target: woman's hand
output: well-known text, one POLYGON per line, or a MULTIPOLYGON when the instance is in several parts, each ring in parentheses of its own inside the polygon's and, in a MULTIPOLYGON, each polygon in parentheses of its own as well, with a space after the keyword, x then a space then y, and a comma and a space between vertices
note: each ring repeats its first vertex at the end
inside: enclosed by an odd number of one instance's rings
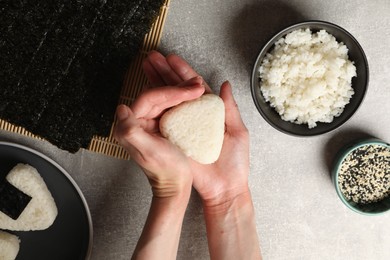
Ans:
POLYGON ((121 104, 117 109, 117 117, 118 121, 114 131, 114 135, 117 140, 129 153, 132 159, 136 161, 143 169, 151 184, 153 191, 154 197, 168 197, 182 193, 184 189, 190 190, 192 183, 192 175, 189 160, 177 147, 161 136, 158 125, 160 116, 165 110, 182 102, 195 99, 202 95, 205 89, 202 84, 203 80, 199 77, 195 77, 174 86, 161 87, 145 90, 130 107, 121 104))
POLYGON ((159 118, 166 109, 186 101, 198 98, 205 90, 201 77, 195 77, 174 86, 161 87, 145 90, 130 107, 123 105, 117 107, 117 124, 114 130, 114 135, 117 140, 128 152, 133 160, 137 162, 143 169, 152 187, 153 195, 151 206, 144 228, 133 255, 132 259, 150 260, 155 259, 176 259, 182 223, 191 192, 193 177, 189 158, 182 153, 177 147, 161 136, 159 129, 159 118))

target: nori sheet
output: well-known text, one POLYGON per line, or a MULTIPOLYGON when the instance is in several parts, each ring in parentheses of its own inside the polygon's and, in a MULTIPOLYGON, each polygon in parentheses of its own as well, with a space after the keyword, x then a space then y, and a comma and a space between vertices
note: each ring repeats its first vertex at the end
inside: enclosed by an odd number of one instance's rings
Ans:
POLYGON ((81 147, 86 148, 94 135, 107 136, 110 131, 124 76, 130 62, 136 55, 145 35, 158 15, 164 0, 62 0, 50 1, 28 0, 0 0, 0 118, 25 128, 29 131, 70 152, 76 152, 81 147))
POLYGON ((32 198, 15 187, 4 179, 0 181, 0 211, 2 212, 11 218, 15 220, 19 217, 32 198))

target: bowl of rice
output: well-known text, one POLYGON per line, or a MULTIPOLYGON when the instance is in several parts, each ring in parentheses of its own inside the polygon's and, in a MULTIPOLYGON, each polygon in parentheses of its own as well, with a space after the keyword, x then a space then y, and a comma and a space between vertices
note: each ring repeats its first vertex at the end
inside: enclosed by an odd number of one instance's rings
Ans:
POLYGON ((390 144, 378 139, 370 138, 368 139, 358 140, 342 148, 336 156, 332 171, 332 179, 339 198, 348 208, 356 212, 366 215, 377 215, 390 210, 390 144))
POLYGON ((281 31, 271 38, 259 53, 252 72, 251 89, 253 100, 259 112, 268 123, 275 128, 285 133, 297 136, 313 136, 323 134, 333 130, 345 123, 357 110, 364 98, 369 80, 369 71, 367 58, 362 48, 358 42, 349 32, 337 25, 323 21, 308 21, 293 25, 281 31))

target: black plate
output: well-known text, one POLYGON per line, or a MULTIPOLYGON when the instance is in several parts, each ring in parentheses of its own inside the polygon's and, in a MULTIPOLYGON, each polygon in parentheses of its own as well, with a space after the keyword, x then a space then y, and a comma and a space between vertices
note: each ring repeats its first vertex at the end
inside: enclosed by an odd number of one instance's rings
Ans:
POLYGON ((349 32, 337 25, 323 21, 306 21, 288 27, 278 33, 263 47, 258 56, 254 65, 251 78, 251 91, 253 100, 259 112, 268 123, 276 129, 287 134, 298 136, 315 136, 329 132, 339 127, 352 117, 362 102, 364 98, 368 84, 369 78, 369 72, 368 61, 362 48, 358 42, 349 32), (296 124, 282 120, 280 116, 273 107, 270 106, 269 102, 266 102, 260 90, 261 83, 259 78, 258 71, 266 54, 272 50, 276 41, 293 31, 301 28, 308 28, 315 32, 324 29, 335 37, 338 42, 343 42, 348 48, 349 59, 353 61, 356 67, 357 77, 352 78, 352 86, 355 92, 350 101, 350 103, 345 106, 344 110, 339 117, 335 117, 331 123, 318 123, 315 128, 308 128, 307 124, 296 124))
POLYGON ((58 214, 52 226, 45 230, 39 231, 6 231, 18 236, 21 242, 17 260, 37 259, 44 260, 48 259, 65 260, 79 260, 89 259, 92 245, 92 223, 90 213, 85 199, 77 185, 68 173, 60 166, 55 162, 46 156, 32 149, 20 145, 4 142, 0 142, 0 172, 8 171, 18 163, 26 163, 31 165, 36 168, 44 180, 54 199, 58 210, 58 214))

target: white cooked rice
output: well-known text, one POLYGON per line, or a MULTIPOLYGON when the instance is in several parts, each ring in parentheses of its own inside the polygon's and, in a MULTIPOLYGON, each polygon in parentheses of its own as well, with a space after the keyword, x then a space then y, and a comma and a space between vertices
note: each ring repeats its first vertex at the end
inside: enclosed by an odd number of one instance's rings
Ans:
POLYGON ((317 122, 331 123, 333 119, 341 114, 355 92, 351 85, 352 77, 356 76, 356 67, 348 58, 348 49, 344 44, 336 41, 335 37, 323 30, 313 33, 308 29, 299 29, 288 34, 276 42, 273 50, 265 56, 259 70, 261 82, 261 91, 265 99, 279 114, 283 120, 299 124, 308 124, 309 128, 317 127, 317 122))
POLYGON ((0 259, 3 260, 15 260, 20 248, 20 241, 19 237, 13 234, 3 231, 0 230, 0 259))

